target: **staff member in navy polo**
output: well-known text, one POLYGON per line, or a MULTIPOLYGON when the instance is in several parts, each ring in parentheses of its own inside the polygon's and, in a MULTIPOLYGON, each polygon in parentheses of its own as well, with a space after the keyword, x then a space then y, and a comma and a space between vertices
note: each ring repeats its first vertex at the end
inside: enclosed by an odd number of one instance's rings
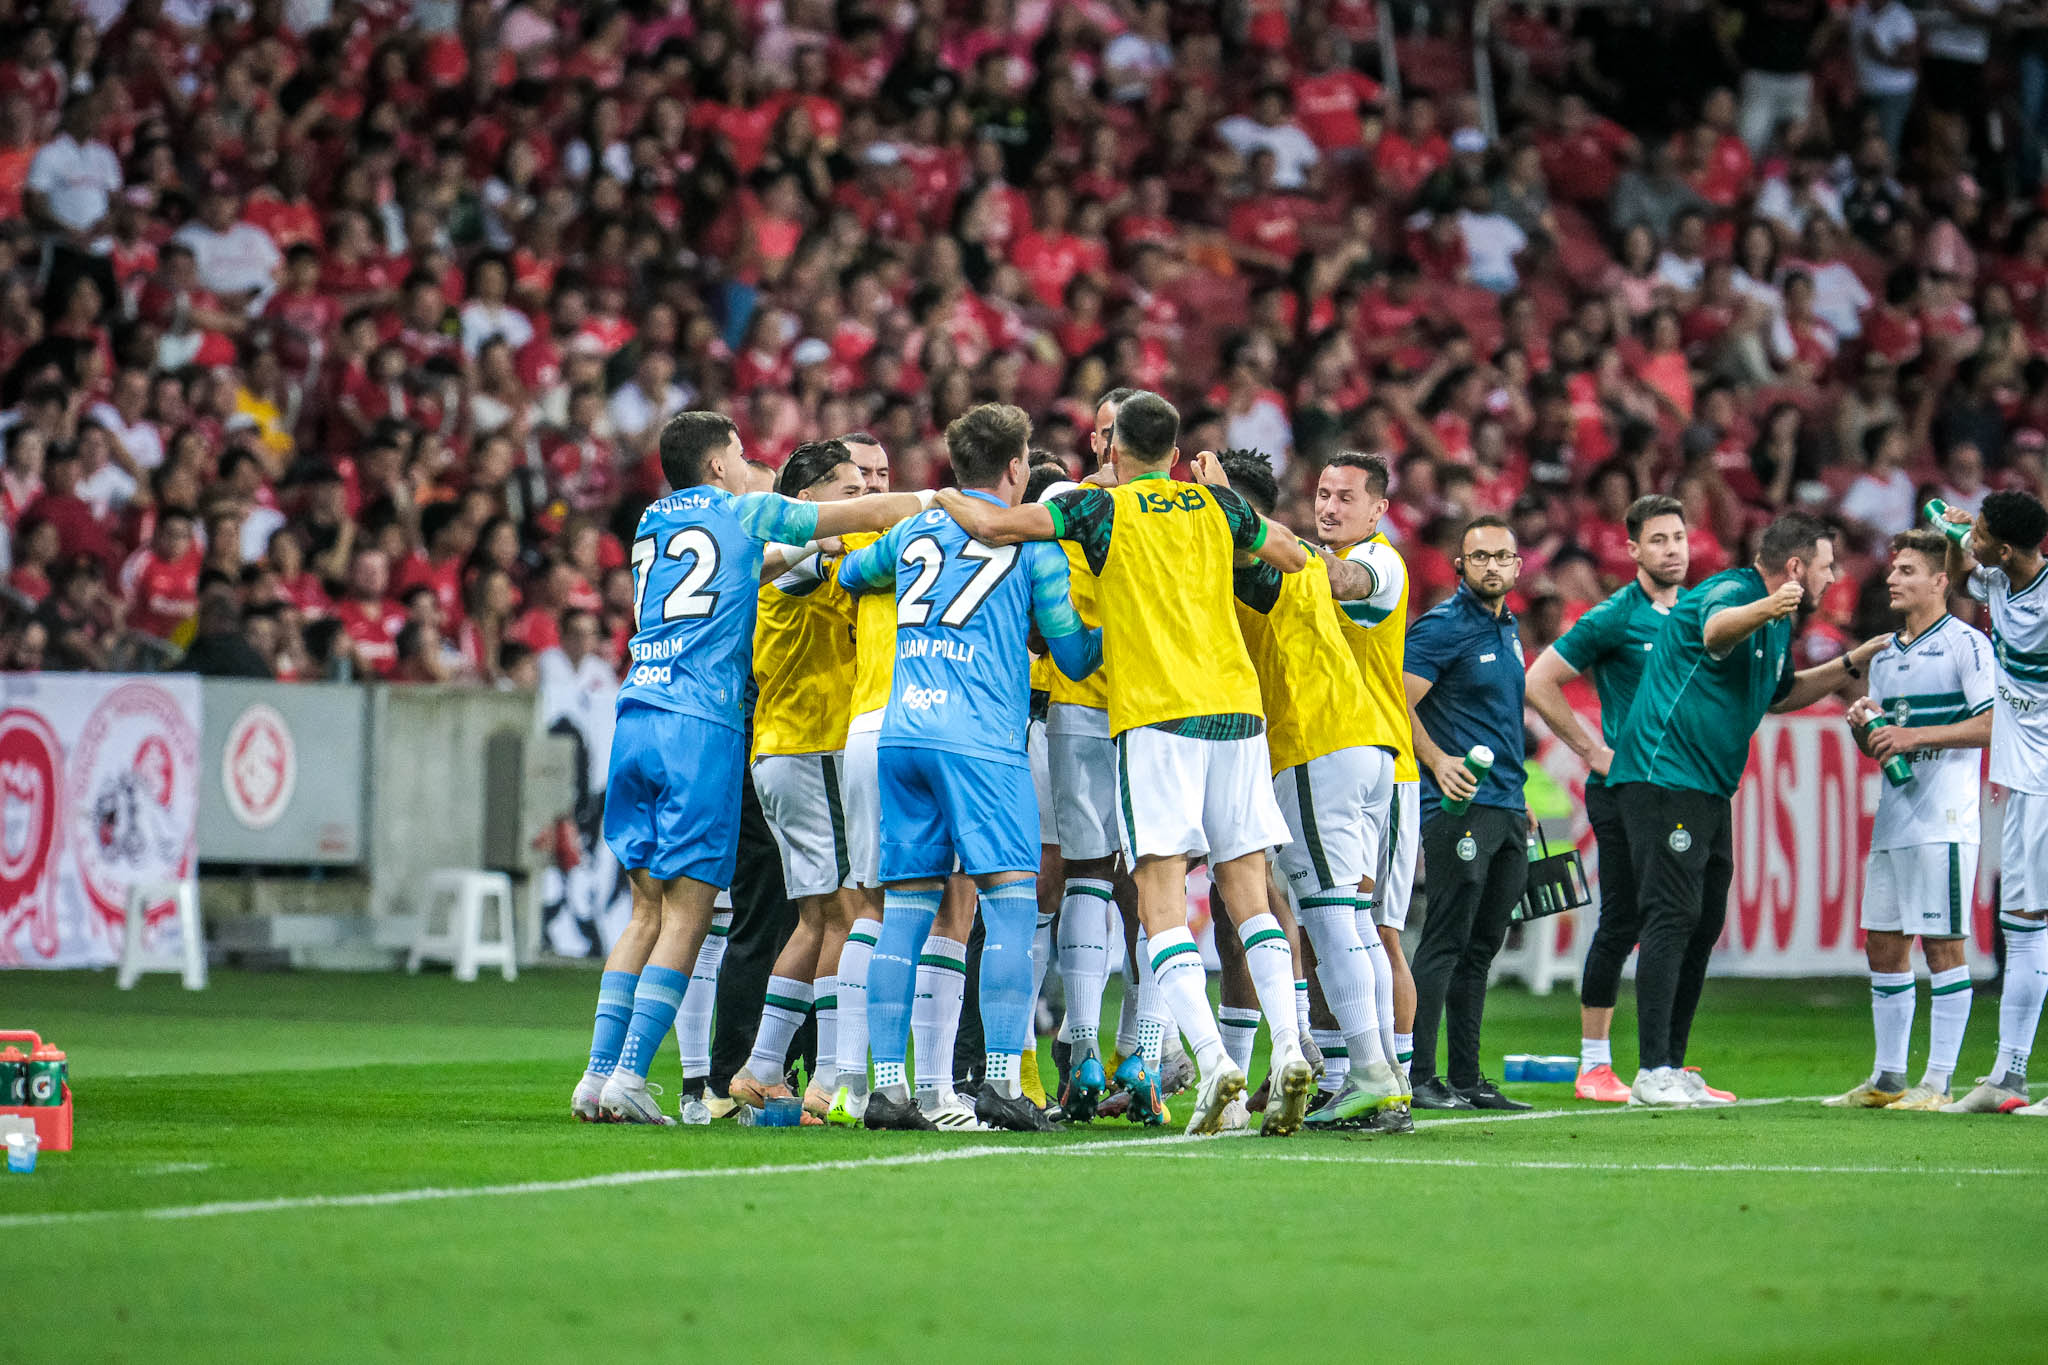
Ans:
POLYGON ((1454 595, 1420 618, 1409 630, 1403 667, 1415 749, 1421 769, 1422 842, 1428 910, 1412 965, 1417 996, 1412 1069, 1413 1104, 1416 1108, 1523 1110, 1532 1106, 1505 1096, 1479 1071, 1481 1025, 1489 972, 1527 885, 1523 657, 1515 618, 1505 605, 1521 567, 1514 536, 1504 519, 1483 515, 1465 527, 1457 565, 1462 579, 1454 595), (1476 784, 1462 760, 1478 744, 1493 751, 1494 764, 1476 784), (1449 1035, 1447 1079, 1436 1072, 1438 1027, 1447 1010, 1449 1035), (1463 815, 1443 811, 1444 799, 1472 801, 1463 815))

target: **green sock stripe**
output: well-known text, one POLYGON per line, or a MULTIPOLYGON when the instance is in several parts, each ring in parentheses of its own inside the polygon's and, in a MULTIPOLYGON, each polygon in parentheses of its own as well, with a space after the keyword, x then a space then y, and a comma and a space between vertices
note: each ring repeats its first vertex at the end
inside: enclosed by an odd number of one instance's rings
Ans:
POLYGON ((847 942, 861 944, 871 947, 875 946, 877 940, 875 936, 857 933, 848 933, 847 942))
POLYGON ((1897 985, 1879 985, 1873 984, 1872 989, 1874 994, 1890 997, 1902 993, 1911 992, 1914 988, 1912 983, 1897 985))
POLYGON ((2001 929, 2007 933, 2031 933, 2040 932, 2048 927, 2048 921, 2041 921, 2022 919, 2001 914, 1998 921, 2001 929))
POLYGON ((1153 955, 1152 964, 1155 974, 1167 960, 1183 954, 1196 954, 1199 958, 1199 948, 1192 942, 1173 944, 1153 955))
POLYGON ((1333 1057, 1349 1057, 1348 1047, 1341 1045, 1334 1045, 1320 1048, 1326 1059, 1333 1057))
POLYGON ((1944 986, 1936 986, 1931 988, 1931 995, 1936 996, 1950 995, 1959 992, 1972 990, 1973 982, 1968 979, 1944 986))
POLYGON ((714 924, 708 930, 708 936, 721 938, 728 937, 730 933, 730 926, 721 927, 714 924))
POLYGON ((1093 886, 1077 886, 1069 882, 1064 889, 1064 896, 1086 896, 1098 898, 1106 902, 1114 900, 1113 891, 1093 886))
POLYGON ((838 1003, 836 994, 814 999, 813 1009, 819 1011, 837 1008, 838 1003))
POLYGON ((926 954, 919 958, 919 966, 939 968, 956 972, 964 976, 966 972, 966 965, 964 960, 938 955, 926 954))
POLYGON ((1249 1019, 1225 1018, 1219 1021, 1223 1026, 1256 1029, 1259 1024, 1259 1018, 1255 1016, 1249 1019))
POLYGON ((1396 1060, 1403 1063, 1411 1061, 1413 1056, 1413 1051, 1397 1051, 1396 1056, 1396 1060))
POLYGON ((796 1013, 800 1015, 808 1011, 812 1003, 773 994, 767 994, 764 999, 764 1004, 769 1007, 778 1008, 796 1013))
POLYGON ((1278 939, 1284 941, 1286 937, 1284 930, 1276 928, 1259 931, 1244 941, 1243 947, 1248 951, 1253 948, 1271 940, 1278 939))
POLYGON ((1356 903, 1356 898, 1350 895, 1328 894, 1320 894, 1302 898, 1300 903, 1302 908, 1353 907, 1356 903))

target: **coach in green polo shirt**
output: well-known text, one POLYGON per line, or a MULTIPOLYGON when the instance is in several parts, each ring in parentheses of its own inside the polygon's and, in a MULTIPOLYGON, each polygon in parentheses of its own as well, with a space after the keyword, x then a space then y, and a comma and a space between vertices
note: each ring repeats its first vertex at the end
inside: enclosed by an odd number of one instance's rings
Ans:
POLYGON ((1790 656, 1796 612, 1816 603, 1835 578, 1833 528, 1809 516, 1790 512, 1767 526, 1754 565, 1718 573, 1677 599, 1637 689, 1607 781, 1616 791, 1637 873, 1641 936, 1636 981, 1641 1068, 1630 1091, 1633 1104, 1667 1107, 1733 1102, 1733 1096, 1709 1088, 1699 1073, 1683 1070, 1688 1037, 1713 948, 1722 931, 1732 876, 1732 800, 1747 762, 1751 738, 1765 713, 1796 711, 1855 681, 1884 642, 1875 638, 1830 662, 1795 673, 1790 656))

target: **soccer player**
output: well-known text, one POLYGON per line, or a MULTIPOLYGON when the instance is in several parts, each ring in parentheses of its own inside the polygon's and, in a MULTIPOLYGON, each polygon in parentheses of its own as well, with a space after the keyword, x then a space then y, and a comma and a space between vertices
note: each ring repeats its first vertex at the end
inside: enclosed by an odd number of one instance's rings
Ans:
MULTIPOLYGON (((839 1126, 859 1126, 869 1088, 869 1036, 866 1010, 868 969, 882 919, 878 740, 891 687, 896 625, 895 603, 888 593, 870 593, 856 598, 855 675, 842 781, 851 868, 845 887, 854 894, 854 918, 840 957, 837 979, 838 1081, 826 1121, 839 1126)), ((982 1126, 952 1088, 954 1043, 964 998, 967 946, 976 900, 975 887, 963 877, 949 881, 934 930, 918 969, 912 1032, 916 1045, 919 1105, 942 1129, 973 1132, 982 1126)), ((888 489, 890 470, 886 453, 876 437, 859 431, 841 438, 849 447, 869 493, 888 489)), ((848 552, 873 543, 877 535, 863 534, 841 539, 848 552)))
MULTIPOLYGON (((1394 754, 1400 742, 1389 720, 1371 707, 1348 644, 1325 559, 1311 555, 1303 571, 1286 575, 1256 560, 1235 573, 1239 623, 1262 688, 1274 791, 1292 840, 1275 855, 1317 957, 1317 975, 1352 1064, 1335 1096, 1305 1120, 1317 1127, 1398 1109, 1405 1091, 1383 1054, 1372 956, 1366 952, 1358 920, 1359 901, 1371 897, 1392 796, 1394 754)), ((1233 450, 1219 457, 1230 486, 1264 516, 1271 517, 1279 493, 1268 457, 1258 453, 1233 450)))
POLYGON ((1989 494, 1974 521, 1963 509, 1950 509, 1947 520, 1972 525, 1965 545, 1950 544, 1945 564, 1951 582, 1964 582, 1971 597, 1988 605, 1997 668, 1989 779, 2006 790, 2001 831, 1999 924, 2006 941, 2005 979, 2000 1005, 1998 1051, 1990 1075, 1959 1101, 1943 1106, 1943 1112, 2020 1112, 2033 1116, 2048 1114, 2048 1103, 2028 1105, 2027 1064, 2048 984, 2048 943, 2044 943, 2044 921, 2048 921, 2048 609, 2044 609, 2042 541, 2048 537, 2048 510, 2028 494, 2007 491, 1989 494))
POLYGON ((629 557, 634 572, 636 633, 630 645, 632 668, 619 695, 605 811, 605 838, 632 882, 632 917, 612 947, 601 982, 588 1065, 571 1098, 578 1119, 671 1124, 649 1092, 645 1075, 661 1039, 669 1030, 710 922, 714 898, 733 878, 744 753, 743 720, 764 543, 807 543, 816 537, 886 527, 920 510, 925 500, 914 495, 881 495, 828 504, 800 502, 770 493, 740 493, 748 476, 738 432, 724 414, 694 410, 671 417, 659 439, 660 460, 673 491, 643 513, 629 557))
POLYGON ((1689 548, 1682 507, 1676 499, 1659 494, 1637 498, 1625 514, 1629 553, 1639 568, 1633 580, 1587 612, 1528 670, 1527 699, 1556 736, 1586 762, 1585 809, 1597 843, 1600 884, 1599 919, 1586 957, 1581 984, 1582 1042, 1575 1098, 1624 1104, 1630 1089, 1612 1070, 1611 1027, 1621 974, 1640 932, 1635 872, 1618 803, 1606 780, 1641 675, 1689 569, 1689 548), (1602 730, 1598 739, 1588 736, 1562 691, 1564 685, 1590 669, 1599 700, 1602 730))
POLYGON ((1866 865, 1861 918, 1871 976, 1877 1064, 1867 1081, 1826 1102, 1829 1106, 1934 1110, 1951 1101, 1949 1088, 1974 998, 1964 942, 1978 859, 1981 770, 1977 752, 1991 741, 1995 684, 1990 645, 1980 632, 1948 615, 1947 539, 1934 531, 1915 530, 1894 537, 1887 585, 1890 603, 1904 625, 1871 661, 1868 695, 1852 705, 1846 718, 1861 749, 1882 763, 1900 759, 1911 765, 1906 783, 1881 786, 1866 865), (1906 1066, 1916 1000, 1910 948, 1917 935, 1931 975, 1930 1054, 1921 1084, 1907 1089, 1906 1066))
MULTIPOLYGON (((1068 1077, 1059 1099, 1064 1117, 1082 1123, 1093 1117, 1109 1083, 1098 1040, 1109 969, 1110 913, 1115 897, 1120 842, 1116 820, 1116 750, 1110 732, 1108 670, 1104 668, 1077 682, 1055 672, 1051 679, 1046 726, 1052 819, 1064 870, 1057 948, 1067 1003, 1063 1030, 1069 1051, 1068 1077)), ((1117 387, 1099 399, 1090 440, 1099 465, 1083 486, 1110 487, 1117 481, 1110 455, 1116 409, 1136 391, 1117 387)), ((1160 1116, 1158 1077, 1149 1072, 1142 1047, 1123 1060, 1117 1076, 1132 1095, 1134 1119, 1143 1123, 1160 1116)), ((1071 598, 1084 623, 1100 627, 1099 582, 1077 544, 1060 544, 1069 562, 1071 598)))
POLYGON ((1390 470, 1381 456, 1347 452, 1335 456, 1319 476, 1315 504, 1318 531, 1331 554, 1353 569, 1332 569, 1332 580, 1346 624, 1344 636, 1359 667, 1368 705, 1397 738, 1392 796, 1373 893, 1360 912, 1360 935, 1373 959, 1381 1036, 1389 1059, 1405 1078, 1411 1059, 1416 989, 1400 942, 1414 886, 1420 834, 1420 788, 1403 676, 1408 617, 1408 577, 1404 560, 1379 529, 1389 502, 1390 470), (1361 570, 1368 578, 1363 593, 1340 581, 1361 570))
MULTIPOLYGON (((797 904, 798 923, 774 961, 749 1062, 730 1079, 729 1098, 756 1107, 791 1093, 784 1081, 787 1048, 807 1012, 815 1011, 820 1075, 813 1076, 804 1097, 805 1114, 822 1122, 832 1100, 822 1073, 837 1071, 835 973, 851 920, 840 886, 850 870, 840 780, 854 671, 853 606, 822 552, 813 550, 760 588, 754 647, 755 702, 752 775, 761 806, 780 853, 787 896, 797 904)), ((835 502, 861 496, 864 481, 844 441, 830 440, 798 445, 779 471, 777 492, 800 501, 835 502)))
POLYGON ((1828 662, 1795 673, 1791 649, 1796 612, 1817 602, 1835 578, 1834 531, 1824 523, 1800 513, 1786 513, 1767 526, 1754 562, 1711 577, 1677 598, 1640 681, 1607 777, 1622 814, 1638 882, 1637 901, 1641 922, 1636 982, 1640 1065, 1629 1104, 1675 1108, 1733 1103, 1733 1095, 1708 1086, 1698 1069, 1684 1066, 1689 1037, 1711 953, 1724 925, 1732 872, 1732 801, 1748 758, 1751 739, 1764 714, 1800 710, 1862 677, 1864 665, 1890 637, 1875 638, 1828 662))
MULTIPOLYGON (((897 527, 841 564, 840 582, 853 592, 892 590, 897 612, 896 655, 889 703, 880 735, 882 928, 869 968, 869 1019, 876 1076, 863 1118, 869 1129, 935 1129, 911 1097, 905 1072, 914 972, 938 913, 945 881, 956 865, 977 884, 985 939, 978 984, 988 1073, 975 1107, 979 1122, 1019 1131, 1049 1131, 1051 1123, 1022 1093, 1019 1057, 1032 1036, 1031 951, 1037 912, 1038 822, 1027 752, 1030 631, 1034 624, 1062 672, 1083 677, 1100 663, 1101 634, 1084 626, 1070 604, 1065 558, 1050 546, 990 546, 973 541, 955 517, 936 510, 897 527)), ((950 423, 945 436, 962 499, 1001 508, 1016 503, 1028 479, 1029 419, 1015 406, 985 403, 950 423)))
POLYGON ((1226 487, 1212 453, 1197 456, 1198 484, 1174 480, 1180 414, 1164 399, 1146 391, 1126 399, 1116 411, 1111 453, 1120 480, 1114 489, 1079 488, 1043 504, 1001 509, 946 489, 938 498, 975 538, 993 545, 1056 539, 1078 542, 1097 578, 1106 661, 1111 671, 1108 710, 1118 753, 1120 836, 1133 867, 1153 971, 1175 1022, 1193 1045, 1202 1078, 1188 1132, 1213 1133, 1246 1079, 1226 1054, 1207 998, 1205 970, 1186 921, 1186 872, 1190 858, 1206 854, 1238 928, 1269 1028, 1282 1134, 1298 1127, 1315 1081, 1298 1041, 1291 952, 1279 923, 1266 909, 1267 849, 1287 840, 1286 827, 1273 798, 1258 683, 1235 620, 1231 579, 1239 553, 1253 554, 1285 572, 1299 572, 1308 557, 1298 540, 1275 528, 1226 487))

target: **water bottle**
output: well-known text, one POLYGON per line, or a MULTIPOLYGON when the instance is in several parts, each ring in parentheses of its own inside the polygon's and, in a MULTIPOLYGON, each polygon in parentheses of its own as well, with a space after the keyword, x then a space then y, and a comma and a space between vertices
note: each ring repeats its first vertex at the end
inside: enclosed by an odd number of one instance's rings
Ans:
MULTIPOLYGON (((1475 745, 1464 757, 1462 761, 1467 772, 1473 777, 1475 784, 1482 783, 1496 760, 1493 753, 1486 745, 1475 745)), ((1471 800, 1456 801, 1445 795, 1441 800, 1441 808, 1444 813, 1452 815, 1462 815, 1470 808, 1471 800)))
MULTIPOLYGON (((1912 765, 1904 755, 1895 754, 1882 764, 1883 773, 1892 787, 1902 787, 1913 779, 1912 765)), ((1892 723, 1881 713, 1869 722, 1866 733, 1870 735, 1892 723)))
POLYGON ((1965 545, 1970 529, 1969 523, 1958 523, 1947 520, 1948 505, 1942 498, 1932 498, 1922 507, 1923 515, 1941 532, 1959 546, 1965 545))

